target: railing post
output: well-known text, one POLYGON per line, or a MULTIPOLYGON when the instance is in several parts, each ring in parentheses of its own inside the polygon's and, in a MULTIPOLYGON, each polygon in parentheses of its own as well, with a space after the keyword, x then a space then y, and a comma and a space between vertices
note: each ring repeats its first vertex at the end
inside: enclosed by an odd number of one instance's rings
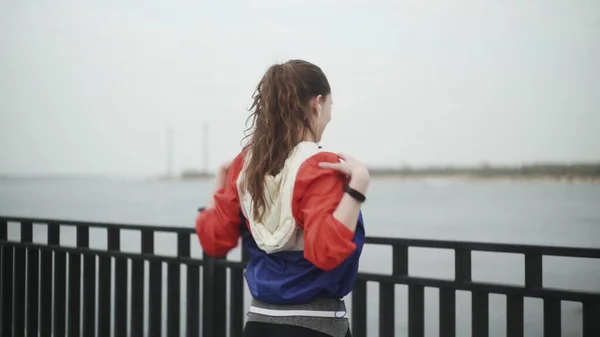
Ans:
POLYGON ((213 258, 204 253, 203 256, 203 291, 204 297, 202 311, 202 326, 203 336, 224 337, 226 332, 226 271, 223 267, 217 266, 217 261, 222 259, 213 258))
POLYGON ((393 263, 392 274, 395 276, 408 276, 409 272, 409 247, 405 245, 394 245, 392 248, 392 265, 393 263))
MULTIPOLYGON (((69 293, 69 299, 68 306, 69 318, 68 337, 76 337, 80 335, 80 325, 81 317, 80 311, 81 289, 81 253, 77 252, 69 253, 69 285, 68 289, 69 293)), ((79 248, 86 248, 89 244, 89 229, 87 226, 79 225, 76 228, 76 246, 79 248)))
MULTIPOLYGON (((179 336, 180 332, 180 262, 169 262, 167 265, 167 336, 179 336)), ((177 256, 182 257, 189 256, 190 252, 190 244, 189 234, 183 233, 178 233, 177 238, 177 256)))
MULTIPOLYGON (((38 287, 39 283, 39 250, 36 248, 28 248, 27 252, 27 312, 26 316, 27 322, 27 336, 38 336, 38 321, 39 299, 39 291, 38 287)), ((33 243, 33 225, 29 222, 23 222, 21 225, 21 241, 27 243, 33 243)))
POLYGON ((358 278, 352 291, 352 333, 354 337, 367 337, 367 311, 366 307, 367 287, 367 282, 358 278))
MULTIPOLYGON (((6 283, 5 278, 12 277, 13 273, 11 269, 10 273, 6 268, 8 266, 5 260, 6 256, 5 249, 8 250, 8 247, 5 247, 4 243, 0 243, 0 332, 4 335, 8 335, 4 327, 9 325, 5 323, 5 316, 8 312, 12 313, 12 306, 10 310, 7 308, 12 305, 12 299, 5 295, 5 289, 6 283)), ((0 240, 3 241, 7 240, 8 222, 9 221, 3 220, 0 223, 0 240)), ((12 289, 9 293, 12 294, 12 289)), ((9 324, 12 325, 12 322, 9 324)))
MULTIPOLYGON (((13 260, 14 254, 14 247, 4 246, 2 248, 3 251, 2 256, 3 259, 2 272, 2 336, 12 336, 13 332, 13 313, 14 309, 13 304, 13 294, 14 290, 13 286, 14 266, 13 260)), ((4 222, 5 226, 4 228, 0 233, 3 240, 7 240, 7 230, 8 222, 4 222)))
POLYGON ((538 254, 525 254, 525 288, 535 288, 543 286, 543 282, 542 278, 543 272, 542 256, 538 254))
POLYGON ((424 336, 424 287, 420 285, 409 285, 408 290, 408 309, 409 329, 408 333, 409 337, 420 337, 424 336))
POLYGON ((489 337, 489 293, 482 291, 475 290, 471 292, 472 300, 472 337, 489 337))
MULTIPOLYGON (((149 294, 153 294, 149 297, 148 306, 149 310, 148 321, 149 331, 148 335, 151 337, 160 337, 162 329, 162 316, 161 312, 162 308, 162 263, 159 261, 149 261, 149 294)), ((154 254, 154 238, 155 232, 150 229, 142 231, 142 252, 146 255, 154 254)))
MULTIPOLYGON (((53 310, 52 314, 54 318, 53 331, 54 336, 65 336, 66 314, 66 253, 63 251, 54 251, 54 297, 53 310)), ((48 241, 49 245, 60 246, 60 235, 61 225, 58 223, 50 223, 48 226, 48 241)))
MULTIPOLYGON (((230 268, 230 280, 229 289, 230 296, 229 311, 230 317, 229 321, 230 325, 229 324, 230 337, 242 337, 244 325, 243 319, 244 315, 244 280, 243 269, 235 268, 230 268)), ((246 262, 248 257, 246 251, 242 246, 242 262, 246 262)))
MULTIPOLYGON (((187 283, 186 281, 187 290, 186 301, 187 299, 186 316, 186 337, 200 337, 200 267, 196 264, 187 264, 187 283)), ((189 244, 190 240, 189 234, 187 234, 187 247, 184 247, 185 245, 180 246, 180 252, 181 256, 188 257, 190 256, 189 244)))
MULTIPOLYGON (((380 283, 379 288, 380 305, 379 310, 380 321, 379 324, 380 336, 395 336, 395 285, 392 281, 388 283, 380 283)), ((408 246, 404 245, 394 245, 392 248, 392 274, 395 276, 408 276, 408 246)), ((411 323, 409 320, 409 330, 411 323)))
POLYGON ((141 245, 140 258, 136 259, 132 259, 131 283, 131 319, 130 332, 132 337, 140 337, 144 336, 144 293, 145 265, 144 254, 145 234, 146 230, 140 232, 141 236, 141 245))
MULTIPOLYGON (((111 323, 112 319, 111 310, 111 302, 112 296, 111 292, 112 270, 112 258, 108 255, 99 255, 98 280, 98 336, 110 336, 111 330, 111 323)), ((120 249, 120 234, 118 229, 109 227, 107 230, 107 252, 120 249)))
MULTIPOLYGON (((96 299, 95 295, 96 283, 96 255, 91 253, 87 253, 83 255, 83 283, 82 334, 84 336, 95 336, 96 310, 96 299)), ((77 245, 82 248, 89 248, 89 226, 81 226, 77 228, 77 245)))
POLYGON ((441 337, 456 337, 456 293, 455 289, 449 288, 439 288, 439 335, 441 337))
MULTIPOLYGON (((14 249, 14 289, 13 306, 14 310, 13 317, 13 336, 17 337, 21 337, 25 336, 25 321, 26 313, 25 309, 26 289, 26 248, 21 246, 14 249)), ((31 243, 32 239, 32 224, 29 222, 21 222, 21 243, 31 243)))
POLYGON ((524 337, 524 301, 522 296, 518 295, 509 295, 505 297, 507 302, 506 306, 507 326, 507 336, 516 337, 524 337))
MULTIPOLYGON (((43 285, 40 289, 40 336, 48 336, 52 335, 52 314, 53 308, 52 297, 52 293, 55 283, 53 276, 53 253, 50 247, 41 251, 40 264, 40 284, 43 285)), ((50 222, 46 224, 47 232, 47 245, 49 246, 59 244, 59 239, 60 229, 58 224, 50 222)))
POLYGON ((471 251, 467 249, 457 248, 455 250, 455 280, 458 282, 471 282, 471 251))
POLYGON ((600 303, 587 302, 583 304, 583 336, 600 336, 600 303))
MULTIPOLYGON (((114 296, 114 333, 115 337, 127 337, 127 322, 128 320, 127 309, 128 293, 127 295, 128 277, 128 265, 129 259, 122 257, 115 257, 114 280, 114 296)), ((108 231, 109 235, 109 243, 110 251, 121 252, 120 241, 120 229, 116 227, 109 227, 108 231)))
POLYGON ((546 298, 543 305, 544 311, 543 317, 544 337, 560 337, 562 333, 561 320, 561 301, 557 299, 550 299, 546 298))
MULTIPOLYGON (((440 304, 440 309, 453 307, 451 312, 440 312, 440 336, 450 336, 454 337, 456 333, 455 324, 456 319, 455 308, 455 290, 452 290, 452 295, 447 291, 443 292, 440 288, 440 295, 445 294, 444 302, 440 304), (444 327, 442 327, 442 322, 444 323, 444 327)), ((471 250, 462 248, 455 248, 455 281, 462 283, 472 281, 472 254, 471 250)), ((473 305, 481 305, 479 294, 472 293, 472 333, 475 337, 481 329, 480 325, 477 321, 479 317, 475 312, 473 305)))

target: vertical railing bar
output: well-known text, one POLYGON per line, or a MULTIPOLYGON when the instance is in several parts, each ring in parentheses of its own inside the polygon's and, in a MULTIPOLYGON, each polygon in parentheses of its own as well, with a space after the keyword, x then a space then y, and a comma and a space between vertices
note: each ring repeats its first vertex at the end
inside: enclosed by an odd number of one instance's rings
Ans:
POLYGON ((144 336, 144 284, 145 262, 143 259, 135 259, 131 261, 132 268, 131 275, 131 308, 130 333, 132 337, 140 337, 144 336))
POLYGON ((392 248, 393 259, 392 260, 393 266, 392 270, 392 274, 396 276, 408 276, 409 272, 409 247, 405 245, 394 245, 392 248))
MULTIPOLYGON (((114 317, 114 337, 127 337, 127 323, 128 319, 127 304, 128 267, 129 259, 121 257, 115 257, 114 260, 115 265, 114 272, 114 317)), ((108 243, 109 251, 114 252, 120 252, 121 250, 120 240, 121 236, 120 228, 116 227, 108 227, 108 243)))
POLYGON ((472 297, 472 303, 471 307, 472 313, 472 337, 489 337, 489 295, 487 292, 477 291, 472 291, 471 295, 472 297))
POLYGON ((591 302, 587 303, 583 303, 582 327, 583 332, 583 336, 600 336, 600 303, 594 303, 591 302))
MULTIPOLYGON (((190 336, 199 337, 199 281, 199 267, 196 265, 186 264, 186 297, 185 326, 186 336, 190 336)), ((191 236, 187 233, 178 233, 178 257, 191 257, 191 250, 190 246, 191 236)), ((179 309, 180 305, 178 302, 177 306, 179 309)))
POLYGON ((215 260, 205 253, 203 255, 202 278, 203 299, 202 304, 202 336, 217 336, 215 333, 215 318, 216 314, 214 310, 215 303, 214 283, 215 285, 215 275, 214 271, 215 267, 215 260))
POLYGON ((83 295, 82 302, 83 300, 82 321, 82 336, 88 336, 92 337, 96 336, 96 291, 96 269, 97 259, 95 254, 88 253, 83 256, 84 265, 83 263, 83 295))
MULTIPOLYGON (((4 269, 4 251, 5 247, 4 244, 0 244, 0 332, 3 332, 3 324, 4 312, 8 310, 5 306, 7 306, 7 302, 4 294, 4 287, 3 283, 6 272, 4 269)), ((7 240, 8 228, 8 221, 4 220, 0 220, 0 240, 2 241, 7 240)), ((12 270, 10 274, 12 276, 12 270)), ((12 307, 11 310, 12 313, 12 307)))
MULTIPOLYGON (((131 298, 130 337, 144 337, 144 297, 145 285, 144 281, 145 277, 145 259, 135 259, 131 261, 132 268, 131 275, 131 298)), ((140 230, 141 244, 140 256, 144 256, 144 250, 148 240, 145 236, 148 231, 140 230)), ((153 232, 149 232, 151 236, 153 232)))
POLYGON ((242 337, 243 333, 244 301, 244 288, 243 269, 235 268, 230 268, 230 302, 229 307, 230 323, 229 332, 230 337, 242 337))
MULTIPOLYGON (((69 285, 68 289, 69 293, 68 311, 69 315, 68 337, 76 337, 80 335, 81 311, 81 253, 77 252, 73 252, 68 255, 69 263, 69 285)), ((89 245, 89 227, 82 225, 78 225, 76 228, 76 246, 79 248, 87 248, 89 245)))
MULTIPOLYGON (((40 337, 51 336, 52 332, 52 313, 53 307, 52 296, 52 292, 54 288, 53 269, 54 262, 53 261, 53 251, 45 249, 41 251, 40 264, 40 284, 44 286, 40 287, 40 337)), ((58 238, 55 237, 55 234, 51 228, 59 225, 51 223, 46 224, 47 232, 47 245, 51 246, 54 242, 58 242, 58 238)))
POLYGON ((441 337, 456 337, 456 291, 451 288, 439 288, 439 335, 441 337))
MULTIPOLYGON (((225 318, 227 315, 227 269, 224 267, 215 265, 214 270, 214 288, 215 295, 214 308, 215 314, 217 319, 215 323, 215 336, 225 336, 226 334, 227 326, 226 319, 218 319, 221 318, 225 318)), ((226 258, 220 258, 222 260, 226 258)))
POLYGON ((469 282, 472 280, 471 269, 471 251, 467 249, 459 248, 455 248, 455 280, 458 282, 469 282))
POLYGON ((525 288, 534 288, 543 286, 542 273, 543 270, 542 255, 536 254, 525 254, 525 288))
POLYGON ((2 336, 13 336, 13 315, 14 309, 13 302, 14 286, 13 288, 14 264, 14 247, 4 246, 3 248, 3 269, 2 292, 3 303, 2 322, 2 336))
POLYGON ((180 305, 179 307, 180 299, 180 265, 176 262, 169 262, 167 265, 167 336, 179 336, 180 328, 180 305))
POLYGON ((544 337, 560 337, 562 333, 561 328, 561 301, 556 299, 544 299, 544 311, 543 315, 544 337))
POLYGON ((393 337, 395 334, 395 297, 394 290, 395 284, 391 282, 380 282, 379 285, 379 337, 393 337))
POLYGON ((408 337, 424 337, 424 287, 419 285, 408 285, 408 337))
MULTIPOLYGON (((37 335, 39 328, 39 321, 38 323, 39 315, 40 298, 39 289, 39 269, 40 251, 36 248, 31 248, 27 250, 27 327, 28 335, 31 336, 37 335)), ((22 230, 22 240, 26 239, 26 242, 33 243, 33 227, 30 223, 27 230, 22 230)))
POLYGON ((354 288, 352 291, 352 333, 354 337, 367 337, 367 311, 366 307, 367 289, 367 282, 364 280, 357 280, 354 288))
MULTIPOLYGON (((13 336, 18 337, 25 337, 25 320, 27 316, 25 303, 26 297, 26 287, 27 277, 26 260, 27 250, 23 247, 15 247, 14 252, 14 301, 13 336)), ((32 223, 25 221, 21 223, 21 242, 26 243, 32 243, 32 223)))
MULTIPOLYGON (((111 289, 112 281, 112 257, 108 255, 98 256, 98 296, 97 300, 98 304, 97 332, 99 337, 107 336, 111 336, 112 311, 111 307, 112 299, 112 293, 111 289)), ((116 233, 115 235, 115 229, 118 233, 118 229, 109 227, 107 228, 106 241, 107 251, 112 251, 115 247, 120 249, 120 239, 116 233)))
POLYGON ((524 304, 523 297, 518 295, 507 295, 506 298, 506 306, 507 328, 507 336, 514 337, 524 337, 524 304))
MULTIPOLYGON (((180 330, 180 280, 181 270, 179 262, 171 262, 167 264, 167 335, 179 336, 180 330)), ((190 236, 186 233, 177 233, 177 253, 178 257, 189 257, 190 253, 190 236)))
MULTIPOLYGON (((65 336, 66 314, 66 253, 63 251, 54 251, 54 279, 53 314, 53 336, 65 336)), ((60 245, 60 232, 61 226, 57 223, 53 223, 48 226, 49 245, 60 245)))
POLYGON ((203 336, 225 336, 227 327, 226 322, 227 309, 226 300, 227 279, 226 269, 216 265, 217 259, 203 253, 203 280, 202 285, 203 289, 202 318, 202 326, 203 336))
POLYGON ((186 337, 200 337, 200 267, 197 265, 188 265, 187 270, 187 294, 186 327, 186 337))
POLYGON ((26 276, 26 249, 23 247, 14 247, 14 293, 13 298, 14 302, 13 306, 14 310, 13 317, 13 337, 25 337, 25 319, 26 315, 25 308, 26 276))
MULTIPOLYGON (((82 308, 81 312, 82 318, 82 336, 88 336, 92 337, 96 335, 95 323, 96 321, 95 315, 96 299, 96 254, 87 253, 82 255, 83 265, 82 308)), ((81 226, 77 228, 77 245, 82 248, 89 248, 89 241, 90 233, 89 226, 81 226)))
MULTIPOLYGON (((149 264, 149 282, 148 315, 148 336, 153 337, 160 337, 162 330, 162 263, 159 261, 151 261, 149 264)), ((150 229, 142 231, 142 253, 147 255, 154 254, 154 246, 155 232, 150 229)))
POLYGON ((21 242, 26 243, 32 243, 33 235, 33 225, 31 222, 27 221, 23 221, 22 223, 21 221, 21 242))

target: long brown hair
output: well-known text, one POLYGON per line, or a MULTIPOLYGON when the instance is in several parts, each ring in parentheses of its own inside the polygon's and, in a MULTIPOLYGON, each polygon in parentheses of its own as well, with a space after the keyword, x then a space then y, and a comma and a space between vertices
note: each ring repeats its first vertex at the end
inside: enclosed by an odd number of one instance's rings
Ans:
POLYGON ((330 85, 324 73, 318 66, 303 60, 291 60, 283 64, 277 64, 270 67, 259 82, 253 95, 253 103, 250 109, 251 113, 247 121, 248 133, 243 139, 250 138, 246 148, 250 151, 249 161, 243 177, 242 188, 250 194, 253 202, 252 215, 255 221, 262 221, 268 204, 264 183, 267 175, 276 175, 281 171, 286 160, 295 146, 303 140, 309 134, 316 138, 316 130, 312 126, 308 104, 311 99, 319 95, 325 96, 331 93, 330 85))

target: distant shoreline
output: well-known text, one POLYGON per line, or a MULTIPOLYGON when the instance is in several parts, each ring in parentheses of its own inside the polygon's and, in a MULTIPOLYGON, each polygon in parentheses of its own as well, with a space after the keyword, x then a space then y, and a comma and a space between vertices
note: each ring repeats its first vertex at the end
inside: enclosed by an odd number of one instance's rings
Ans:
MULTIPOLYGON (((485 176, 461 174, 445 175, 421 174, 423 175, 383 174, 376 174, 371 174, 372 180, 390 180, 413 181, 424 181, 437 180, 458 181, 475 182, 479 181, 483 182, 488 181, 502 181, 525 182, 549 182, 572 183, 600 183, 600 177, 574 177, 552 176, 512 176, 508 175, 502 176, 485 176)), ((208 176, 204 177, 184 177, 160 178, 160 180, 185 181, 199 181, 212 180, 215 176, 208 176)))
MULTIPOLYGON (((424 180, 439 179, 477 181, 504 180, 509 181, 560 181, 568 183, 575 182, 587 182, 596 183, 600 182, 600 163, 580 163, 578 164, 536 164, 517 166, 497 166, 483 165, 475 167, 433 167, 413 168, 409 167, 393 168, 371 167, 369 171, 373 179, 414 180, 424 180)), ((186 171, 181 176, 172 178, 178 180, 199 180, 212 179, 215 174, 192 171, 186 171)))
POLYGON ((437 175, 429 174, 416 175, 388 174, 383 175, 377 174, 371 174, 371 177, 375 180, 391 180, 414 181, 426 181, 437 180, 456 181, 477 182, 496 181, 519 182, 547 182, 570 183, 600 183, 600 177, 547 176, 541 175, 520 176, 514 175, 502 175, 488 176, 461 174, 447 175, 437 175))
MULTIPOLYGON (((492 166, 486 165, 467 167, 428 167, 414 168, 406 166, 399 168, 370 167, 369 171, 372 178, 377 180, 386 179, 411 181, 436 180, 469 181, 508 181, 529 182, 548 181, 570 183, 600 183, 600 163, 589 164, 581 163, 579 164, 537 164, 517 166, 492 166)), ((215 173, 187 170, 175 176, 151 176, 141 177, 110 175, 105 176, 99 175, 75 175, 71 174, 39 175, 0 175, 0 180, 13 180, 20 179, 33 180, 58 179, 69 180, 104 179, 160 181, 172 181, 209 180, 214 179, 215 173)))

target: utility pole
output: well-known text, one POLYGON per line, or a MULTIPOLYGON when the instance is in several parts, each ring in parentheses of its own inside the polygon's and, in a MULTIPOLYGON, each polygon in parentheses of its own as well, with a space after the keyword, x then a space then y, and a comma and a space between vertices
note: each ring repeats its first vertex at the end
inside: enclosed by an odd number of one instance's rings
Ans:
POLYGON ((172 178, 173 176, 173 148, 174 144, 173 137, 173 132, 172 128, 169 127, 167 130, 166 137, 166 166, 167 178, 172 178))
POLYGON ((206 121, 203 126, 203 166, 202 173, 204 174, 208 174, 209 156, 209 125, 206 121))

